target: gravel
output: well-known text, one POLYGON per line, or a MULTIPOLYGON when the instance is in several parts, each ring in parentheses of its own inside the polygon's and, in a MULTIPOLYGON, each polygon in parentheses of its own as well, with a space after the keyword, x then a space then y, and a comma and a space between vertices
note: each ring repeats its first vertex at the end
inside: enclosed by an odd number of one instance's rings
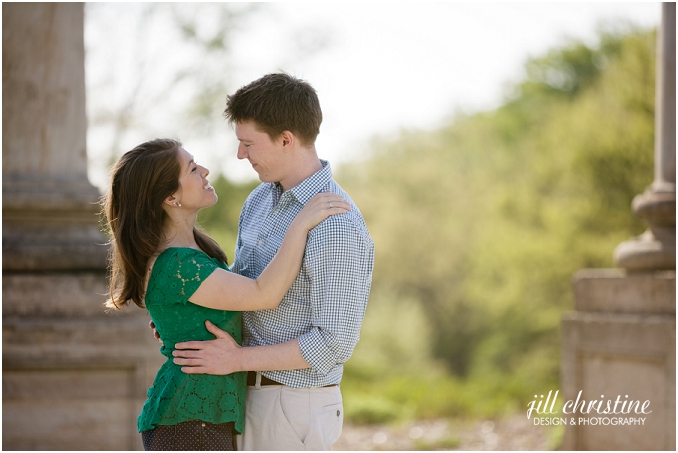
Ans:
POLYGON ((549 433, 543 426, 535 426, 525 416, 516 415, 500 420, 449 420, 443 419, 414 422, 397 426, 389 425, 358 426, 345 424, 339 441, 334 444, 334 450, 347 451, 386 451, 441 450, 495 450, 503 451, 526 450, 538 450, 542 451, 552 449, 549 433))

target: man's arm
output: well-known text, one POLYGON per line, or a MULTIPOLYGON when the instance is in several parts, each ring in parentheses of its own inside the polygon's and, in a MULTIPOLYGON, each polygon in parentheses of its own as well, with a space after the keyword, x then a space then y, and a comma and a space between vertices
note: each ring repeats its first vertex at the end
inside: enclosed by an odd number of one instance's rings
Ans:
POLYGON ((206 327, 217 339, 209 341, 194 341, 175 344, 174 363, 182 366, 182 372, 189 374, 206 374, 223 375, 241 371, 257 370, 258 371, 287 370, 309 368, 310 366, 303 357, 297 339, 270 346, 242 347, 237 344, 229 334, 210 323, 206 321, 206 327))
POLYGON ((355 224, 363 220, 347 214, 329 219, 310 231, 307 243, 304 265, 311 282, 311 290, 312 328, 298 338, 302 356, 320 376, 326 375, 337 365, 346 362, 350 357, 358 341, 362 323, 370 290, 374 255, 374 245, 364 225, 355 224))

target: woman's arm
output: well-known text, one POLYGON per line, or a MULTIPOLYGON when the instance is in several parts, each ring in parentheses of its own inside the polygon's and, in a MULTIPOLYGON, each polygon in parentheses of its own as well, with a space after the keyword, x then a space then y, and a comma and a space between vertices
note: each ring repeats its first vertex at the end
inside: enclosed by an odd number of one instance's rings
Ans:
POLYGON ((352 208, 341 196, 328 192, 316 195, 308 202, 291 224, 276 255, 259 277, 254 280, 220 269, 214 271, 189 298, 190 302, 210 308, 235 311, 250 311, 276 308, 294 281, 300 269, 309 230, 331 215, 344 213, 352 208))

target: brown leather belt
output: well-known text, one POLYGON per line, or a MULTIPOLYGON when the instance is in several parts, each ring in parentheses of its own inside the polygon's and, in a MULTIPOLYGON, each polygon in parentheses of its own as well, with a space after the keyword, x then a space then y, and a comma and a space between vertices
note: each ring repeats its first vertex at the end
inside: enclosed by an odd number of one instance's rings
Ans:
MULTIPOLYGON (((256 372, 252 371, 248 371, 247 376, 247 386, 256 386, 256 372)), ((261 382, 260 382, 262 386, 269 385, 285 385, 280 383, 279 383, 268 378, 262 375, 261 378, 261 382)), ((333 387, 339 384, 331 384, 329 385, 322 386, 323 388, 328 387, 333 387)))

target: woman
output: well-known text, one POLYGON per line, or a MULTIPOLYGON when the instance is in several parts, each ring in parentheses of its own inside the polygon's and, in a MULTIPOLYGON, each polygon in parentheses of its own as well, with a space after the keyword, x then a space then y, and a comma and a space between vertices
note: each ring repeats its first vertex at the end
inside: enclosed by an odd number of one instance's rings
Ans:
POLYGON ((308 231, 330 215, 348 212, 350 207, 343 198, 329 192, 316 195, 293 221, 276 256, 256 281, 228 272, 225 255, 216 242, 195 226, 198 210, 216 204, 217 196, 206 178, 210 171, 196 163, 179 141, 158 139, 142 144, 125 154, 114 167, 110 189, 103 203, 112 240, 109 308, 120 309, 132 302, 148 311, 163 342, 161 352, 168 358, 158 372, 138 421, 145 450, 233 450, 233 431, 242 432, 244 421, 245 373, 222 376, 184 373, 171 361, 175 343, 190 340, 205 340, 213 338, 203 325, 207 319, 241 342, 241 311, 272 309, 277 307, 299 272, 308 231))

